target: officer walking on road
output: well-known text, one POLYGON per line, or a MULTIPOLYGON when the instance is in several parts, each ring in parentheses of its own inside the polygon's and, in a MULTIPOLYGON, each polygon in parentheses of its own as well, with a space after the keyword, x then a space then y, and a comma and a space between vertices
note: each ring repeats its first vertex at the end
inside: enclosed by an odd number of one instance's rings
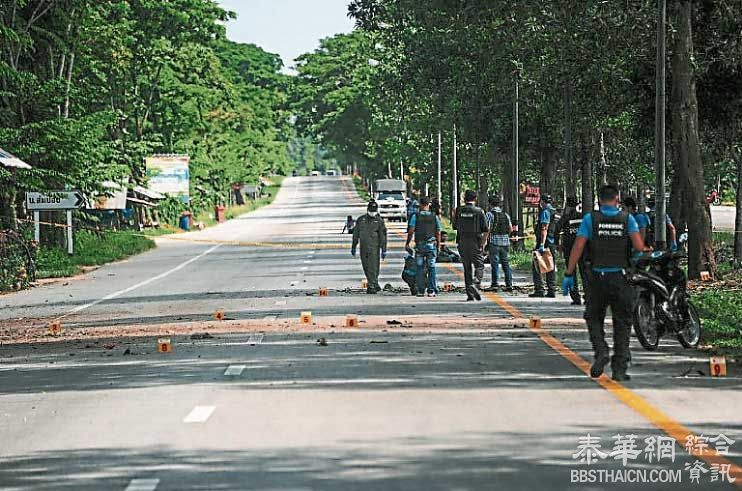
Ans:
MULTIPOLYGON (((536 249, 539 253, 543 254, 548 249, 555 260, 555 244, 554 235, 556 231, 556 219, 554 216, 556 211, 552 205, 552 198, 550 194, 541 195, 540 204, 541 210, 537 221, 535 225, 536 249)), ((542 275, 536 262, 534 261, 532 266, 533 270, 533 280, 535 291, 528 297, 539 298, 544 297, 544 287, 542 275)), ((555 270, 545 274, 546 278, 546 297, 555 298, 556 294, 555 278, 555 270)))
POLYGON ((635 291, 626 278, 630 264, 631 246, 638 251, 645 250, 636 221, 630 214, 618 208, 618 191, 615 186, 605 185, 599 191, 600 210, 585 215, 578 231, 565 273, 562 286, 565 296, 575 285, 575 270, 584 250, 588 246, 591 262, 588 301, 584 315, 595 357, 590 370, 591 377, 596 378, 602 374, 607 363, 611 361, 613 379, 619 381, 630 380, 627 370, 630 354, 629 344, 635 291), (614 353, 611 360, 609 347, 605 340, 604 321, 608 306, 611 307, 613 321, 614 353))
POLYGON ((455 212, 453 225, 457 233, 458 246, 463 264, 467 297, 467 301, 482 300, 475 284, 475 274, 484 270, 484 260, 483 251, 489 230, 486 221, 484 211, 476 205, 477 193, 468 189, 465 193, 465 205, 457 208, 455 212))
POLYGON ((410 217, 406 244, 405 248, 409 250, 411 241, 414 235, 415 243, 417 272, 416 277, 416 288, 417 296, 423 296, 427 293, 428 297, 435 297, 437 293, 436 264, 436 259, 441 243, 441 225, 439 217, 430 211, 430 200, 427 196, 420 199, 420 211, 410 217))
MULTIPOLYGON (((569 260, 570 255, 575 243, 578 231, 582 221, 582 214, 577 209, 578 202, 576 196, 567 196, 566 205, 564 212, 557 225, 557 236, 560 237, 560 247, 566 264, 569 260)), ((579 271, 585 293, 587 291, 587 280, 585 258, 583 253, 578 262, 579 271)), ((569 292, 572 301, 572 305, 581 305, 581 299, 577 277, 575 277, 574 287, 569 292)))
POLYGON ((378 282, 380 263, 380 259, 385 259, 387 248, 387 230, 383 218, 378 215, 378 202, 371 200, 368 205, 366 213, 357 219, 353 234, 351 254, 355 257, 359 241, 360 245, 361 260, 364 272, 368 282, 367 294, 375 294, 382 290, 378 282))

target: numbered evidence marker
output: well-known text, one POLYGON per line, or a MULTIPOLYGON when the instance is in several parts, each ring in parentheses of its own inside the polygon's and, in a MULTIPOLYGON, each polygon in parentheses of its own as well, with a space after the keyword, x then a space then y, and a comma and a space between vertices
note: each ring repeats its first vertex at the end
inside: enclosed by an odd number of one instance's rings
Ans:
POLYGON ((710 375, 713 377, 726 377, 727 373, 727 368, 725 356, 711 356, 710 359, 710 375))
POLYGON ((448 282, 445 282, 443 286, 443 291, 446 292, 450 292, 454 291, 454 287, 452 283, 448 282))
POLYGON ((312 313, 309 311, 302 311, 300 315, 300 320, 301 324, 311 324, 312 322, 312 313))
POLYGON ((540 329, 542 326, 541 318, 536 316, 529 318, 529 327, 532 329, 540 329))
POLYGON ((366 289, 368 288, 368 281, 367 279, 363 279, 361 282, 361 288, 366 289))
POLYGON ((700 273, 700 277, 701 281, 706 282, 710 282, 712 279, 710 273, 707 271, 701 271, 700 273))
POLYGON ((359 325, 358 316, 356 315, 347 315, 345 325, 348 328, 357 328, 359 325))
POLYGON ((157 348, 158 352, 163 353, 168 353, 172 352, 172 344, 170 338, 160 338, 157 342, 157 348))
POLYGON ((222 321, 225 319, 225 311, 221 309, 219 309, 215 311, 213 317, 215 320, 222 321))
POLYGON ((57 320, 49 323, 48 328, 50 334, 54 336, 59 336, 62 332, 62 328, 61 321, 57 320))
POLYGON ((329 294, 329 292, 328 288, 324 288, 324 287, 319 289, 319 296, 322 297, 327 297, 329 294))

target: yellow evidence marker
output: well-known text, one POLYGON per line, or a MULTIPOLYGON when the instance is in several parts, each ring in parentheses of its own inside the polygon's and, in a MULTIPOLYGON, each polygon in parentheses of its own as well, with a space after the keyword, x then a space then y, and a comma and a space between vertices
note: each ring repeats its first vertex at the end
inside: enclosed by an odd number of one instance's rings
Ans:
POLYGON ((541 318, 536 316, 535 317, 531 317, 529 320, 529 327, 532 329, 540 329, 542 326, 541 318))
POLYGON ((215 311, 213 317, 215 320, 222 321, 225 319, 225 311, 220 309, 215 311))
POLYGON ((329 294, 329 292, 328 288, 324 288, 324 287, 319 289, 319 296, 322 297, 327 297, 329 294))
POLYGON ((725 356, 712 356, 709 361, 710 363, 710 375, 713 377, 726 377, 727 373, 727 368, 725 356))
POLYGON ((158 352, 163 353, 168 353, 172 352, 172 344, 170 338, 160 338, 157 342, 157 348, 158 352))
POLYGON ((444 282, 443 289, 444 292, 450 292, 454 291, 454 287, 452 283, 448 282, 444 282))
POLYGON ((55 336, 59 336, 62 332, 62 328, 61 321, 57 320, 49 323, 48 327, 49 333, 55 336))
POLYGON ((311 324, 312 322, 312 313, 309 311, 302 311, 300 317, 300 322, 303 324, 311 324))
POLYGON ((363 279, 361 282, 361 288, 366 289, 368 288, 368 281, 367 279, 363 279))
POLYGON ((710 282, 712 279, 710 273, 707 271, 701 271, 700 274, 700 278, 702 282, 710 282))
POLYGON ((359 325, 358 316, 356 315, 347 315, 345 324, 347 328, 357 328, 359 325))

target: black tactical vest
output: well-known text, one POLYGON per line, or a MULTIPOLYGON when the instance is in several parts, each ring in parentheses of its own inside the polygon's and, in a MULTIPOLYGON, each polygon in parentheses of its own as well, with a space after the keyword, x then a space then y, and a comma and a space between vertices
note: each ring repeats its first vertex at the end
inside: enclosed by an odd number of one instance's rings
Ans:
POLYGON ((479 208, 470 204, 467 204, 457 209, 456 218, 456 229, 460 238, 476 238, 482 234, 483 230, 481 229, 480 216, 482 212, 479 208))
POLYGON ((590 256, 593 268, 628 268, 631 249, 631 244, 628 232, 628 213, 621 212, 611 217, 599 212, 592 212, 592 237, 590 241, 590 256))
POLYGON ((491 233, 493 235, 509 235, 508 219, 505 212, 492 210, 491 212, 493 216, 493 221, 491 233))
POLYGON ((572 209, 562 217, 562 222, 561 228, 563 235, 562 245, 567 250, 571 249, 575 241, 582 222, 582 214, 575 209, 572 209))
POLYGON ((424 243, 429 241, 436 236, 436 216, 431 213, 427 213, 423 214, 418 212, 416 216, 415 237, 415 243, 424 243))

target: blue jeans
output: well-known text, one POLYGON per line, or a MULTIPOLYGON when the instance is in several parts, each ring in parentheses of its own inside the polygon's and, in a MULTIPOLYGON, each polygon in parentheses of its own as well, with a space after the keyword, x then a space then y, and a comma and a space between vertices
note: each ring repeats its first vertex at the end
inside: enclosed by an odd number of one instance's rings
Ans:
POLYGON ((418 294, 429 292, 437 292, 436 266, 436 248, 435 243, 423 243, 416 246, 416 267, 417 265, 416 278, 417 290, 418 294))
POLYGON ((492 272, 492 285, 498 285, 499 269, 499 265, 502 265, 503 270, 505 277, 505 283, 506 287, 512 287, 512 272, 509 263, 509 246, 500 246, 489 244, 489 255, 492 272))

